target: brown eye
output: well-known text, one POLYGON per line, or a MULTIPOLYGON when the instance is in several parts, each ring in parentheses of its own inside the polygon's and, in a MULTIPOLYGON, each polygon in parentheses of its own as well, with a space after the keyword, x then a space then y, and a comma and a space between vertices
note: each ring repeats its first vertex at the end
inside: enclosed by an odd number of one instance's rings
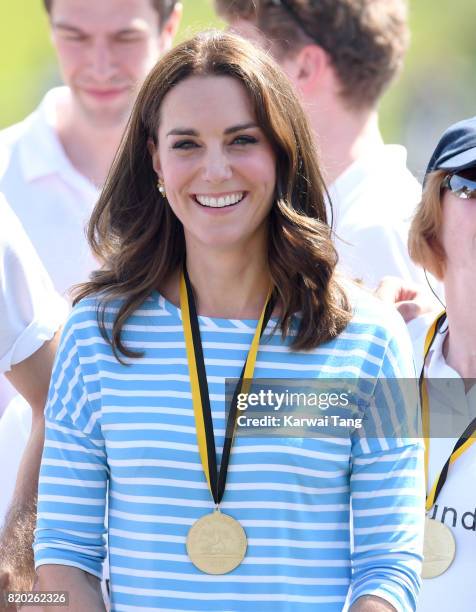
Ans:
POLYGON ((183 141, 179 141, 175 142, 172 146, 172 149, 185 150, 191 149, 196 147, 198 146, 195 142, 188 140, 181 140, 183 141))
POLYGON ((254 144, 258 142, 258 140, 254 137, 253 136, 241 135, 242 136, 238 136, 233 140, 232 144, 244 145, 249 144, 254 144))

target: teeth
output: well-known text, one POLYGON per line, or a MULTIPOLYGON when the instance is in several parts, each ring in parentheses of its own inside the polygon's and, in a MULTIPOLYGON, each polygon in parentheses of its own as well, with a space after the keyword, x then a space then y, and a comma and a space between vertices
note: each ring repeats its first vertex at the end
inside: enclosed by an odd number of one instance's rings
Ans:
POLYGON ((197 195, 195 196, 198 203, 204 206, 209 207, 214 207, 219 208, 228 206, 233 205, 237 203, 242 200, 244 196, 244 192, 239 192, 225 196, 216 198, 211 196, 197 195))

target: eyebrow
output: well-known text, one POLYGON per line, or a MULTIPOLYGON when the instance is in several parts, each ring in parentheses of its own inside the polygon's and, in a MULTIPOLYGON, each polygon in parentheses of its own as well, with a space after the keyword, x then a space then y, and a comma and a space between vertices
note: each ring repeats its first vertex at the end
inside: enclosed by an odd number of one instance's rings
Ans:
MULTIPOLYGON (((191 128, 175 128, 168 132, 167 136, 175 135, 176 136, 199 136, 199 132, 191 128)), ((258 127, 256 123, 252 122, 241 124, 227 128, 223 131, 225 135, 248 129, 258 127)))
POLYGON ((66 23, 58 22, 53 22, 53 24, 52 24, 55 29, 59 29, 68 31, 76 33, 84 34, 84 33, 80 28, 70 25, 66 23))
MULTIPOLYGON (((84 31, 77 27, 63 22, 57 22, 52 24, 54 28, 64 30, 72 33, 79 34, 84 36, 88 36, 84 31)), ((109 36, 119 36, 131 34, 138 34, 143 33, 143 29, 135 27, 128 27, 109 34, 109 36)))

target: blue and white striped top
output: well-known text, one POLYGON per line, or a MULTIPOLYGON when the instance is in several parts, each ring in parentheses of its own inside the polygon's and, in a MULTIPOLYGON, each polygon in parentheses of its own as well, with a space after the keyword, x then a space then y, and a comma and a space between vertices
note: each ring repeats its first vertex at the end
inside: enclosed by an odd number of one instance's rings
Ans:
MULTIPOLYGON (((46 412, 46 439, 40 474, 37 527, 34 546, 36 565, 51 564, 74 566, 101 578, 106 551, 104 514, 108 497, 108 540, 113 611, 146 610, 212 612, 334 612, 342 609, 350 588, 350 602, 365 594, 381 596, 400 610, 414 610, 420 583, 424 493, 421 446, 413 440, 389 436, 382 439, 237 437, 232 452, 222 510, 239 520, 248 535, 248 550, 243 563, 228 575, 206 575, 195 568, 186 555, 185 540, 191 524, 215 507, 202 470, 197 444, 180 310, 155 292, 127 322, 122 335, 128 347, 145 351, 142 358, 124 358, 127 365, 119 363, 99 332, 95 299, 84 299, 73 310, 64 330, 54 369, 46 412)), ((368 296, 360 299, 351 322, 339 337, 308 352, 289 351, 290 338, 283 342, 279 333, 269 336, 274 324, 271 320, 261 342, 255 372, 256 378, 373 377, 412 377, 411 347, 403 323, 368 296)), ((239 377, 257 322, 199 317, 219 461, 224 437, 224 377, 239 377)), ((117 303, 108 308, 108 319, 117 311, 117 303)))

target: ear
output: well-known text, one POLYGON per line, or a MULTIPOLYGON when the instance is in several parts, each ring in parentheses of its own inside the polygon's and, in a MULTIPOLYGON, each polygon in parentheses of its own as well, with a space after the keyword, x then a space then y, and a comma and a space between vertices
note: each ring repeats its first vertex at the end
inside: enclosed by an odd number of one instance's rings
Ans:
POLYGON ((161 49, 163 53, 171 49, 173 42, 179 28, 182 16, 183 10, 182 4, 179 1, 175 6, 175 7, 170 16, 163 26, 161 33, 161 49))
POLYGON ((329 69, 331 69, 330 59, 326 51, 318 45, 307 45, 300 50, 298 54, 293 60, 293 73, 292 78, 297 88, 305 95, 311 95, 317 91, 326 80, 329 69))
POLYGON ((151 157, 152 163, 153 168, 159 178, 162 178, 162 174, 158 149, 150 136, 147 141, 147 146, 149 153, 151 157))

